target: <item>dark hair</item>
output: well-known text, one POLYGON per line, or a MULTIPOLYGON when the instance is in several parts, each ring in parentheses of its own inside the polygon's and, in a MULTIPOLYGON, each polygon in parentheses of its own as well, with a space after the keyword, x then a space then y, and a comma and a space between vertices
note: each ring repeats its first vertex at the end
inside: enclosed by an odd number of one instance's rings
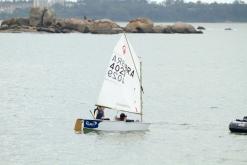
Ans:
POLYGON ((123 113, 121 113, 120 116, 120 120, 124 120, 125 116, 126 117, 128 116, 123 113))

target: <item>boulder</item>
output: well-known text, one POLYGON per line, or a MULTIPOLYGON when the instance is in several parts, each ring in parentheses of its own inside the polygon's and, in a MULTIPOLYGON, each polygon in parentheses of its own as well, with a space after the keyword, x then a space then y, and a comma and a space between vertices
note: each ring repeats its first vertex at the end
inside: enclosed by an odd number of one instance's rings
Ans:
POLYGON ((198 26, 197 29, 200 30, 206 30, 206 28, 202 26, 198 26))
POLYGON ((58 31, 56 32, 63 33, 71 33, 76 32, 76 31, 68 29, 58 29, 60 30, 56 29, 58 31))
POLYGON ((55 24, 56 20, 55 14, 52 10, 48 9, 44 9, 43 13, 42 24, 43 26, 47 27, 55 24))
POLYGON ((173 33, 202 33, 201 31, 197 31, 192 25, 186 23, 178 22, 171 26, 171 29, 173 33))
POLYGON ((26 26, 10 25, 12 26, 10 26, 7 28, 0 28, 0 32, 13 33, 29 32, 37 32, 36 27, 26 26))
POLYGON ((153 27, 152 30, 154 33, 163 33, 164 29, 164 26, 162 25, 157 25, 153 27))
POLYGON ((43 20, 44 8, 36 7, 38 8, 31 8, 29 15, 29 21, 31 22, 29 22, 31 26, 42 26, 43 22, 43 20))
POLYGON ((157 25, 153 27, 153 32, 156 33, 173 33, 171 27, 171 25, 157 25))
POLYGON ((17 26, 29 26, 29 19, 27 18, 13 18, 6 20, 2 21, 1 26, 9 27, 14 25, 17 26))
POLYGON ((56 23, 56 27, 62 31, 67 32, 69 31, 67 30, 82 32, 82 33, 86 33, 89 32, 93 23, 92 22, 88 20, 84 20, 71 18, 72 19, 58 20, 56 23))
POLYGON ((100 19, 102 20, 98 20, 94 21, 90 30, 91 33, 98 34, 115 34, 123 32, 123 29, 117 24, 111 20, 107 19, 100 19))
POLYGON ((130 21, 129 22, 125 28, 125 29, 127 32, 138 33, 148 33, 153 32, 153 23, 150 19, 146 18, 138 18, 130 21))
POLYGON ((0 30, 7 30, 8 29, 8 25, 4 24, 0 26, 0 30))
POLYGON ((170 25, 166 25, 165 24, 163 33, 173 33, 172 28, 172 26, 170 25))
POLYGON ((57 33, 56 29, 53 27, 37 27, 37 31, 42 32, 55 33, 57 33))

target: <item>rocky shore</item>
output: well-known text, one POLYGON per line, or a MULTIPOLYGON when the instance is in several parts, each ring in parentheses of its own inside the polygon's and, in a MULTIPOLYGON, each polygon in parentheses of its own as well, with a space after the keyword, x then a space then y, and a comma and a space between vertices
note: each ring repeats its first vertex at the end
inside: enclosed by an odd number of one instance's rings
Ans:
POLYGON ((36 32, 59 33, 68 33, 77 32, 82 33, 105 34, 116 34, 125 32, 128 33, 202 33, 202 31, 195 29, 192 25, 184 23, 179 22, 172 25, 154 25, 153 21, 147 18, 137 18, 129 21, 126 27, 121 27, 116 23, 109 19, 93 20, 85 18, 83 19, 69 18, 71 19, 57 19, 54 12, 50 9, 46 8, 32 8, 30 11, 29 18, 14 18, 2 21, 0 28, 0 32, 14 33, 23 32, 36 32))

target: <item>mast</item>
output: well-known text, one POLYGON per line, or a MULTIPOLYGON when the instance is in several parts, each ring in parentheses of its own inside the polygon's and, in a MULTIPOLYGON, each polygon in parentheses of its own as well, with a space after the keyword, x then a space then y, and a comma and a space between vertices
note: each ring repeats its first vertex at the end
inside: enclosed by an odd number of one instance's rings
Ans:
POLYGON ((143 90, 142 83, 142 62, 140 59, 140 101, 141 105, 140 109, 141 107, 140 113, 141 117, 141 121, 142 123, 143 113, 141 112, 143 112, 142 108, 143 110, 143 103, 142 94, 143 90))
POLYGON ((134 67, 136 71, 136 73, 141 87, 141 83, 140 76, 138 74, 137 68, 134 61, 131 49, 130 50, 130 46, 127 38, 125 32, 124 35, 126 42, 128 46, 129 51, 131 56, 132 61, 134 65, 134 67))
POLYGON ((142 85, 142 63, 140 59, 140 75, 138 75, 137 67, 136 66, 133 58, 132 51, 131 51, 129 43, 125 33, 124 32, 124 36, 128 46, 130 53, 132 61, 134 65, 134 67, 136 71, 140 86, 140 102, 141 106, 140 109, 141 123, 142 121, 142 114, 143 116, 142 111, 143 105, 142 94, 143 90, 142 85))

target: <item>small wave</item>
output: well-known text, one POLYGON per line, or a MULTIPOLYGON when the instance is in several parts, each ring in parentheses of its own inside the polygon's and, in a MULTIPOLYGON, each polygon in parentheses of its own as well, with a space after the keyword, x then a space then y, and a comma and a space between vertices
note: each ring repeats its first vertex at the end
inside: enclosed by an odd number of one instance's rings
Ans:
POLYGON ((211 106, 208 108, 213 109, 218 109, 220 107, 216 106, 211 106))
POLYGON ((154 122, 150 124, 155 125, 176 125, 185 126, 189 126, 193 124, 188 123, 180 123, 170 122, 166 122, 160 121, 162 122, 154 122))

